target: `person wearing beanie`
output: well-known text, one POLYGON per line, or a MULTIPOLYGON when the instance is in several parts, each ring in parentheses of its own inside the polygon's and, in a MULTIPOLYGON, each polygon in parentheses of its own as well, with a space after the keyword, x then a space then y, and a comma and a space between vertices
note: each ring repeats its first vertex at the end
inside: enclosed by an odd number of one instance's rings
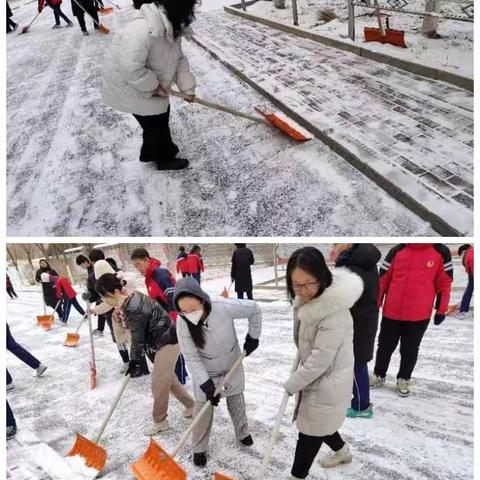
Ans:
MULTIPOLYGON (((220 384, 226 373, 241 355, 241 351, 235 328, 234 321, 238 319, 248 319, 248 329, 243 348, 248 356, 258 348, 262 325, 262 313, 258 304, 250 300, 227 299, 222 297, 211 298, 200 286, 196 278, 188 277, 179 280, 175 287, 174 302, 179 315, 177 322, 177 331, 180 348, 191 373, 194 387, 195 403, 194 416, 200 411, 207 401, 215 407, 219 405, 220 396, 215 394, 216 385, 220 384)), ((245 375, 243 366, 239 366, 233 375, 221 395, 226 397, 227 407, 234 426, 237 441, 246 446, 251 446, 253 442, 248 423, 244 396, 245 384, 245 375)), ((215 411, 211 407, 192 431, 193 461, 196 466, 205 466, 207 462, 207 452, 215 411)))

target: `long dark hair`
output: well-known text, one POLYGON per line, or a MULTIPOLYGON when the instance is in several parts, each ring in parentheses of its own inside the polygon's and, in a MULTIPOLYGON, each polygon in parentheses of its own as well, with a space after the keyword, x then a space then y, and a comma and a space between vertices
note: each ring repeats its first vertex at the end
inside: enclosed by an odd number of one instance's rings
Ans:
POLYGON ((194 10, 197 0, 154 0, 154 3, 158 6, 163 6, 173 27, 174 38, 178 38, 181 34, 184 28, 190 25, 194 19, 194 10))
POLYGON ((290 302, 296 297, 293 287, 291 276, 295 268, 300 268, 316 278, 319 283, 319 288, 317 293, 314 298, 318 297, 332 284, 332 276, 331 272, 326 264, 323 254, 315 247, 304 247, 295 251, 288 260, 286 277, 287 281, 287 291, 290 302))
POLYGON ((105 294, 113 294, 117 290, 122 290, 126 283, 125 281, 118 278, 116 274, 110 273, 105 273, 96 281, 95 285, 95 289, 97 293, 101 296, 105 296, 105 294))
POLYGON ((188 320, 187 318, 180 314, 185 321, 186 324, 193 342, 198 349, 203 349, 206 343, 204 322, 211 312, 211 305, 200 298, 192 294, 188 293, 184 293, 179 295, 176 299, 176 303, 178 306, 178 301, 184 298, 194 298, 200 301, 204 308, 204 314, 201 320, 198 325, 195 325, 188 320))

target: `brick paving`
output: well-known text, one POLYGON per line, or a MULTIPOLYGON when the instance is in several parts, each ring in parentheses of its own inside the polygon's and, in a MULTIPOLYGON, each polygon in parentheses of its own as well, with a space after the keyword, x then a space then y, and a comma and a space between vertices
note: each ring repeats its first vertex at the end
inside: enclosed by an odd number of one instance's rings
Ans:
POLYGON ((194 25, 195 39, 224 62, 233 67, 307 121, 321 130, 374 170, 458 231, 465 234, 473 233, 473 95, 469 92, 446 83, 426 78, 346 52, 339 50, 219 11, 200 14, 194 25))

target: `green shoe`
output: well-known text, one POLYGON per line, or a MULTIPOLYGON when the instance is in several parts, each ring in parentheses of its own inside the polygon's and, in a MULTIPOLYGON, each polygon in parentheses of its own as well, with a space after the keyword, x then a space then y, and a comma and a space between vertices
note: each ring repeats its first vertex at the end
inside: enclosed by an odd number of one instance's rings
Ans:
POLYGON ((371 404, 369 407, 363 410, 359 411, 352 408, 351 407, 347 409, 346 417, 350 418, 372 418, 373 416, 373 409, 371 404))

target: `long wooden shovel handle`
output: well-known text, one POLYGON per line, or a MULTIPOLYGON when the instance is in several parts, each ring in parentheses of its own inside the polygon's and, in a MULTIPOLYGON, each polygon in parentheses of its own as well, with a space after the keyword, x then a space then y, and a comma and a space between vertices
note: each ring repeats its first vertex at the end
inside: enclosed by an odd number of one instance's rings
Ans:
MULTIPOLYGON (((201 99, 195 96, 193 102, 207 107, 213 109, 228 113, 238 117, 244 118, 255 122, 269 124, 267 120, 262 117, 248 114, 243 112, 238 111, 229 107, 211 102, 206 100, 201 99)), ((190 97, 189 96, 178 91, 170 90, 168 93, 179 98, 186 100, 190 97)))
POLYGON ((91 321, 90 307, 90 303, 88 301, 87 306, 87 310, 86 315, 88 320, 89 332, 91 351, 91 357, 92 367, 96 369, 95 355, 93 333, 91 321))
MULTIPOLYGON (((283 396, 282 400, 272 434, 265 455, 259 475, 257 480, 263 480, 267 471, 272 453, 281 425, 283 418, 289 399, 289 395, 286 391, 283 396)), ((299 352, 296 357, 292 366, 291 374, 297 370, 299 364, 300 358, 299 352)))
POLYGON ((54 308, 53 314, 56 313, 57 310, 59 305, 60 305, 61 301, 61 299, 59 300, 58 301, 55 307, 54 308))
POLYGON ((103 27, 104 29, 105 27, 95 20, 91 14, 86 11, 86 10, 77 0, 73 0, 77 6, 83 10, 83 12, 87 14, 98 27, 99 27, 101 31, 103 27))
POLYGON ((87 314, 86 312, 82 319, 75 331, 75 332, 77 335, 82 325, 86 319, 87 318, 87 314))
MULTIPOLYGON (((184 445, 188 439, 191 433, 196 426, 200 421, 203 415, 213 406, 211 404, 208 400, 198 413, 193 421, 187 430, 185 431, 180 440, 171 454, 172 458, 174 458, 184 445)), ((246 352, 244 351, 241 356, 237 359, 223 379, 221 383, 216 387, 214 394, 215 396, 221 393, 224 387, 228 382, 237 369, 242 363, 246 356, 246 352)))
POLYGON ((95 443, 99 443, 100 440, 106 428, 106 427, 110 420, 126 388, 131 377, 127 375, 122 383, 121 387, 118 392, 112 404, 106 417, 99 430, 95 439, 95 443))

